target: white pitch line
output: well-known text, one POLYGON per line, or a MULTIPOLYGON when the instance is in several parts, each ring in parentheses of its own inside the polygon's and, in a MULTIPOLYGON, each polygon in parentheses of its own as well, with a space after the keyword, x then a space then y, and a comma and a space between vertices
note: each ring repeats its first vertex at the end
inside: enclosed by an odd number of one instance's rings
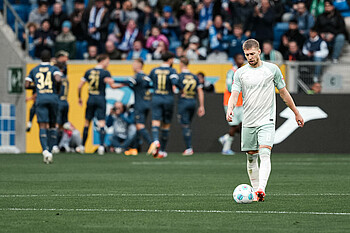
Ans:
POLYGON ((150 209, 76 209, 54 208, 0 208, 0 211, 53 211, 76 212, 137 212, 160 213, 213 213, 236 214, 288 214, 311 215, 334 215, 349 216, 350 213, 344 212, 312 212, 278 211, 241 211, 219 210, 170 210, 164 209, 166 210, 150 209))
MULTIPOLYGON (((102 197, 168 197, 206 197, 220 197, 233 196, 230 193, 226 194, 189 194, 178 194, 172 193, 174 194, 158 193, 133 193, 112 193, 108 194, 0 194, 0 198, 13 198, 48 197, 102 197)), ((268 196, 350 196, 350 193, 327 193, 319 194, 321 193, 307 194, 300 194, 296 193, 288 194, 269 193, 268 196)))

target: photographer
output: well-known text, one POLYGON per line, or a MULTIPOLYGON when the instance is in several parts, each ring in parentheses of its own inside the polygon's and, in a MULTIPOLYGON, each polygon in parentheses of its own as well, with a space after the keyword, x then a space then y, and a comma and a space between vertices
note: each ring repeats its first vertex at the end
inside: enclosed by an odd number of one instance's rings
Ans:
POLYGON ((110 138, 110 144, 116 153, 121 153, 123 150, 125 155, 137 155, 138 153, 136 146, 136 127, 134 118, 134 114, 133 110, 127 110, 125 106, 120 102, 115 102, 114 106, 111 110, 110 114, 107 118, 107 127, 113 126, 113 134, 110 138))

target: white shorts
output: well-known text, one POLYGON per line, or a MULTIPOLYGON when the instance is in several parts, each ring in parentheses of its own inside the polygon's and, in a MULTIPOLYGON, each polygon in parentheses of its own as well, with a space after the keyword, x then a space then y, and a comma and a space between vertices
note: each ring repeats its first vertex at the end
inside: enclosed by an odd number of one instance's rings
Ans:
POLYGON ((242 127, 241 140, 241 150, 244 151, 250 151, 259 150, 259 146, 264 145, 268 146, 273 147, 275 132, 275 125, 273 124, 268 124, 257 127, 242 127))
MULTIPOLYGON (((231 126, 237 126, 242 122, 243 118, 243 106, 237 106, 239 107, 235 107, 233 111, 234 116, 233 117, 231 122, 229 122, 227 123, 231 126)), ((225 115, 226 115, 228 107, 226 106, 224 106, 225 111, 225 115)))

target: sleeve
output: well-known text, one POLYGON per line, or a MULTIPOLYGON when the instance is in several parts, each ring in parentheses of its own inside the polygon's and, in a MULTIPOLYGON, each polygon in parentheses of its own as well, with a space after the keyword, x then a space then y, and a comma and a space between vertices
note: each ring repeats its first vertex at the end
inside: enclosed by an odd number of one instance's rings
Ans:
POLYGON ((170 78, 172 85, 177 85, 179 78, 179 77, 175 70, 172 70, 171 75, 170 73, 170 78))
POLYGON ((232 85, 231 88, 231 92, 234 91, 236 91, 241 92, 242 90, 240 78, 239 73, 240 73, 238 69, 234 74, 233 79, 232 85))
POLYGON ((274 67, 275 67, 274 83, 274 84, 279 90, 285 87, 286 86, 283 75, 282 74, 280 69, 275 65, 274 67))
POLYGON ((52 72, 54 76, 57 75, 61 76, 62 78, 63 74, 59 69, 58 67, 54 66, 53 68, 53 72, 52 72))
POLYGON ((107 116, 106 125, 108 127, 112 126, 114 121, 113 118, 113 117, 111 114, 107 116))
POLYGON ((146 83, 146 87, 152 87, 153 85, 153 83, 151 79, 149 78, 151 77, 145 76, 144 75, 143 79, 146 83))
POLYGON ((90 72, 88 71, 87 70, 82 78, 82 80, 86 81, 87 83, 89 81, 88 77, 90 72))
POLYGON ((232 84, 233 82, 234 72, 233 70, 229 70, 227 73, 226 78, 226 87, 229 92, 231 92, 232 84))
POLYGON ((33 76, 33 70, 31 70, 27 77, 26 76, 25 81, 33 82, 34 81, 33 76))
POLYGON ((194 76, 196 80, 197 84, 197 90, 199 88, 203 88, 204 87, 203 83, 200 83, 198 77, 196 76, 194 76))

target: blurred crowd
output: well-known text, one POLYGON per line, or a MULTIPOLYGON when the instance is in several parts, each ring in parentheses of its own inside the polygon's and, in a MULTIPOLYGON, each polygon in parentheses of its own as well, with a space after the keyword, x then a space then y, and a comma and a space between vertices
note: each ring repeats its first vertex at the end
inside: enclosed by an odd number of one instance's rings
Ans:
POLYGON ((34 8, 29 15, 27 26, 29 33, 29 53, 34 58, 38 58, 43 49, 49 49, 54 56, 56 51, 64 50, 68 52, 70 59, 95 59, 98 54, 107 53, 112 60, 130 60, 140 58, 147 60, 159 60, 162 54, 167 51, 173 51, 177 57, 185 56, 191 60, 203 60, 214 61, 233 60, 235 55, 243 52, 241 46, 248 38, 255 38, 260 42, 262 49, 262 59, 279 62, 286 60, 298 60, 323 61, 329 58, 332 62, 337 63, 345 42, 349 38, 347 30, 350 26, 350 12, 348 0, 308 0, 304 1, 286 0, 188 0, 184 1, 176 0, 97 0, 93 1, 75 0, 38 0, 32 0, 34 8))

